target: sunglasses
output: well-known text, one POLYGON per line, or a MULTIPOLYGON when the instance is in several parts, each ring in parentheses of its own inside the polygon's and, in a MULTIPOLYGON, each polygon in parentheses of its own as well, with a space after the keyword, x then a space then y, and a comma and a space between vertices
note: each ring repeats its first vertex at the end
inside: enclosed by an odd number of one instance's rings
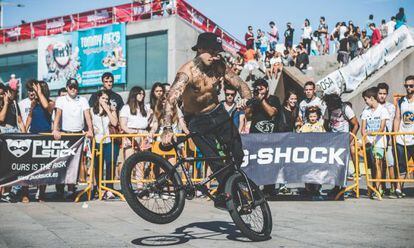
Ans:
POLYGON ((414 84, 404 84, 404 87, 408 89, 408 88, 412 88, 410 89, 414 88, 414 84))
POLYGON ((67 87, 71 90, 75 89, 78 90, 78 86, 76 85, 70 85, 67 87))
POLYGON ((233 97, 237 94, 235 93, 231 93, 233 94, 229 93, 225 93, 225 96, 233 96, 233 97))

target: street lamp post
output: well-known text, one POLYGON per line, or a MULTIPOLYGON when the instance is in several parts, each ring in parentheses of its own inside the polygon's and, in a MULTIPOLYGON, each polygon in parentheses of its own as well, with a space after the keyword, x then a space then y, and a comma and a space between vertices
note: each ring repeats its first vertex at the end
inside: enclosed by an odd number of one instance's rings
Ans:
POLYGON ((4 26, 3 18, 4 14, 4 6, 9 6, 22 7, 26 7, 22 4, 19 4, 15 3, 2 1, 0 0, 0 28, 1 30, 4 26))

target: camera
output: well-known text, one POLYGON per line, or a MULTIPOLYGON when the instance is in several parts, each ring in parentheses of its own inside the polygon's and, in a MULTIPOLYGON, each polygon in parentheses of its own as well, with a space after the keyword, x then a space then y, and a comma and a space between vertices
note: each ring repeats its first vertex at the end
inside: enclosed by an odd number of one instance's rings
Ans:
POLYGON ((253 94, 254 96, 258 96, 259 94, 259 90, 261 90, 257 87, 254 87, 253 90, 253 94))

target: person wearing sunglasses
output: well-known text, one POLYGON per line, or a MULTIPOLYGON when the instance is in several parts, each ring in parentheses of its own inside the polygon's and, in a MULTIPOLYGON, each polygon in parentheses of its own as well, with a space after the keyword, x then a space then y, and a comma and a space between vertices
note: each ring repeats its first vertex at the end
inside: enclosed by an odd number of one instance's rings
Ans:
POLYGON ((254 49, 254 41, 255 39, 252 26, 248 26, 248 30, 245 35, 246 47, 247 51, 249 49, 254 49))
MULTIPOLYGON (((393 126, 395 132, 414 132, 414 75, 410 75, 405 78, 404 86, 406 90, 407 95, 399 99, 397 104, 396 109, 393 126)), ((399 174, 395 172, 395 179, 404 178, 407 171, 407 162, 414 157, 414 135, 396 135, 397 149, 397 153, 399 174)), ((401 185, 397 183, 397 187, 396 191, 398 198, 404 197, 406 195, 402 192, 401 185)))
POLYGON ((233 117, 233 121, 235 125, 238 129, 240 133, 246 133, 245 129, 247 120, 246 119, 245 112, 239 108, 238 107, 236 103, 237 89, 229 85, 225 85, 224 89, 225 99, 221 103, 230 116, 234 113, 233 117))
MULTIPOLYGON (((63 96, 57 97, 55 104, 56 109, 55 112, 55 117, 53 123, 53 129, 52 133, 55 139, 60 139, 62 133, 77 133, 81 134, 84 133, 84 124, 86 119, 87 128, 86 135, 88 138, 92 138, 93 134, 93 128, 91 116, 89 109, 90 109, 88 102, 84 97, 78 95, 79 87, 78 81, 74 78, 70 78, 66 83, 67 95, 63 96)), ((70 199, 76 196, 76 190, 75 185, 68 185, 69 191, 73 191, 69 197, 70 199)), ((64 185, 57 187, 57 196, 62 199, 64 195, 63 186, 64 185)))
MULTIPOLYGON (((192 138, 194 142, 203 154, 207 157, 219 156, 218 150, 208 144, 214 144, 218 140, 222 141, 222 145, 229 147, 234 158, 235 163, 240 166, 243 160, 244 154, 240 135, 230 119, 227 112, 219 102, 218 98, 223 84, 231 85, 236 88, 242 98, 239 102, 241 109, 246 108, 247 100, 251 98, 251 93, 247 84, 227 66, 221 55, 224 51, 222 45, 222 39, 213 33, 206 32, 198 35, 197 44, 191 48, 196 54, 195 58, 183 65, 179 70, 167 96, 167 100, 165 104, 165 110, 163 119, 164 127, 161 137, 163 146, 170 145, 174 134, 172 129, 174 111, 178 102, 182 103, 182 108, 184 116, 190 132, 196 132, 201 135, 192 138), (211 127, 215 126, 219 123, 223 123, 221 128, 217 128, 211 131, 211 127)), ((215 206, 221 209, 226 208, 225 199, 225 194, 222 194, 226 175, 221 175, 217 178, 219 182, 218 193, 219 200, 215 202, 215 206)), ((222 160, 217 160, 210 163, 209 165, 214 172, 225 166, 222 160)))

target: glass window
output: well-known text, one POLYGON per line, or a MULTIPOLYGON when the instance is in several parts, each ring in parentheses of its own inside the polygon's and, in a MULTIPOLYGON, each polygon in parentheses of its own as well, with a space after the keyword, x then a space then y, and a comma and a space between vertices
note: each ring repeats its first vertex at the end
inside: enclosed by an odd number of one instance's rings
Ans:
POLYGON ((146 60, 145 56, 146 52, 146 37, 134 37, 127 40, 127 86, 128 90, 135 86, 139 86, 145 88, 145 66, 146 60))
POLYGON ((162 33, 158 33, 142 36, 143 35, 128 37, 127 40, 127 88, 128 90, 135 86, 139 86, 145 89, 150 89, 154 83, 158 81, 163 82, 167 82, 168 64, 168 36, 166 32, 162 33))
POLYGON ((152 36, 147 37, 147 63, 146 74, 147 72, 146 88, 149 90, 156 81, 163 83, 167 82, 168 55, 168 38, 166 34, 162 35, 152 36))

